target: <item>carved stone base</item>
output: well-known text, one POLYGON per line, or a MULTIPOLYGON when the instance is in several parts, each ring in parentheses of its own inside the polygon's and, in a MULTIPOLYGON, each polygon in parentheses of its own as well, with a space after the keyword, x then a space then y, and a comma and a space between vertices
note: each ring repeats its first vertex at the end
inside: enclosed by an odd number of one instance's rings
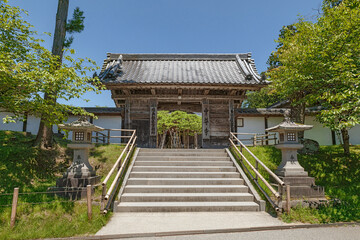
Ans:
POLYGON ((101 178, 100 176, 92 176, 94 177, 85 178, 69 177, 65 177, 57 179, 56 183, 56 187, 51 188, 52 191, 60 191, 64 193, 57 193, 57 195, 68 198, 73 200, 77 199, 86 198, 86 185, 90 185, 94 186, 100 182, 101 178))
POLYGON ((285 182, 286 185, 290 184, 290 192, 291 198, 307 198, 305 199, 314 198, 318 198, 325 199, 324 188, 320 186, 315 185, 315 179, 312 177, 299 177, 295 176, 289 177, 281 177, 280 175, 280 179, 285 182))

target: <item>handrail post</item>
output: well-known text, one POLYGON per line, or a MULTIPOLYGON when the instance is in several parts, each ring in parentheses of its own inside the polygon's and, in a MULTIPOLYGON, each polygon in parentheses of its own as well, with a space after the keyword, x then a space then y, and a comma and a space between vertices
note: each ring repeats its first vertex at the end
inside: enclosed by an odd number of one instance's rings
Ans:
POLYGON ((107 144, 110 144, 110 129, 106 130, 108 131, 107 142, 107 144))
POLYGON ((12 204, 11 217, 10 222, 10 226, 12 229, 15 225, 16 215, 18 200, 19 188, 14 188, 13 199, 12 204))
POLYGON ((98 135, 99 135, 97 131, 96 133, 96 143, 98 143, 98 135))
POLYGON ((283 186, 280 184, 278 184, 278 189, 279 195, 277 203, 277 205, 279 208, 280 212, 282 212, 283 206, 282 208, 283 193, 283 186))
POLYGON ((103 213, 105 208, 105 202, 106 188, 106 184, 103 184, 102 191, 101 199, 100 208, 101 213, 103 213))
POLYGON ((290 186, 288 183, 286 186, 286 196, 287 194, 286 199, 286 211, 289 215, 291 208, 291 203, 290 190, 290 186))
MULTIPOLYGON (((259 162, 255 161, 255 169, 258 171, 259 170, 258 163, 259 162)), ((258 177, 256 173, 255 176, 255 180, 258 181, 258 177)))
POLYGON ((92 187, 91 185, 87 185, 87 208, 88 220, 91 220, 92 218, 92 187))

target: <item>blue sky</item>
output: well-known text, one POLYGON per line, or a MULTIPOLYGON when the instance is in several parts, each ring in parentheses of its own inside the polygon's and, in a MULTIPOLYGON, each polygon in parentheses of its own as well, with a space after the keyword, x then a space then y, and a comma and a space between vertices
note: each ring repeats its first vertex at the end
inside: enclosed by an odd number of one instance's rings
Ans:
MULTIPOLYGON (((198 0, 70 0, 69 17, 71 17, 74 8, 79 6, 85 15, 85 30, 79 34, 74 34, 75 40, 71 47, 76 50, 76 57, 88 57, 94 60, 100 67, 108 52, 117 53, 242 53, 251 52, 259 71, 266 71, 266 62, 270 54, 276 47, 275 39, 277 39, 281 27, 295 22, 300 15, 309 20, 314 19, 321 4, 322 0, 198 0)), ((10 4, 18 6, 28 11, 30 16, 25 17, 35 28, 39 33, 46 32, 54 33, 57 0, 10 0, 10 4)), ((78 106, 115 106, 108 91, 104 91, 101 95, 91 93, 84 95, 91 101, 87 102, 76 99, 69 103, 78 106)), ((41 34, 47 48, 51 49, 53 39, 45 34, 41 34)))

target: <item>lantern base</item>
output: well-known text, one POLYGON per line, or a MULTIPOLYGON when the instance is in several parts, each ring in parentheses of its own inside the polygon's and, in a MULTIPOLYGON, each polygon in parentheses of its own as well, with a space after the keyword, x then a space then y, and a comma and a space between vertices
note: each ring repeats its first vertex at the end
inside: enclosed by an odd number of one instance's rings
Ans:
POLYGON ((94 176, 86 178, 72 177, 67 176, 69 177, 64 177, 57 179, 56 183, 56 187, 51 188, 51 190, 60 192, 58 194, 58 195, 71 199, 75 200, 76 199, 86 198, 86 189, 87 185, 92 185, 93 187, 100 182, 101 178, 101 176, 94 176))
POLYGON ((291 198, 325 198, 324 189, 323 187, 315 185, 315 179, 312 177, 297 176, 283 177, 279 176, 279 177, 286 185, 290 185, 290 194, 291 198))

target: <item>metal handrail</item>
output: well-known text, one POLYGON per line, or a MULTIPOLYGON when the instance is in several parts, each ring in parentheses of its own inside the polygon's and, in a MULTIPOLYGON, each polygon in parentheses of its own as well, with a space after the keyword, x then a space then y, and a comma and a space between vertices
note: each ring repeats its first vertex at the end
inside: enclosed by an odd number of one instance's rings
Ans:
MULTIPOLYGON (((241 157, 241 160, 244 160, 255 174, 254 178, 248 169, 246 169, 248 172, 252 177, 256 184, 268 200, 273 207, 278 211, 281 211, 282 207, 282 202, 283 188, 286 186, 284 182, 274 173, 260 160, 236 137, 234 133, 231 132, 230 135, 231 137, 229 139, 231 144, 237 152, 241 157), (262 176, 258 170, 259 165, 263 167, 268 174, 277 182, 278 186, 278 190, 276 191, 266 179, 262 176), (268 194, 263 190, 258 182, 258 178, 260 178, 260 179, 276 198, 278 203, 274 203, 268 194), (244 149, 254 158, 256 162, 254 167, 242 152, 242 149, 244 149), (236 145, 233 140, 234 139, 235 139, 239 145, 236 145), (240 144, 240 151, 238 147, 240 144)), ((246 168, 246 166, 241 162, 244 167, 246 168)))
POLYGON ((101 208, 101 212, 105 214, 107 213, 107 210, 112 200, 114 193, 117 189, 117 183, 118 185, 120 179, 123 174, 132 153, 134 149, 137 137, 136 136, 136 130, 125 130, 129 132, 131 131, 133 132, 128 142, 115 163, 107 175, 102 183, 102 187, 101 208), (110 178, 113 174, 115 171, 117 167, 117 173, 108 190, 107 192, 107 184, 110 178), (122 160, 122 159, 125 154, 127 154, 126 155, 123 161, 122 160))

